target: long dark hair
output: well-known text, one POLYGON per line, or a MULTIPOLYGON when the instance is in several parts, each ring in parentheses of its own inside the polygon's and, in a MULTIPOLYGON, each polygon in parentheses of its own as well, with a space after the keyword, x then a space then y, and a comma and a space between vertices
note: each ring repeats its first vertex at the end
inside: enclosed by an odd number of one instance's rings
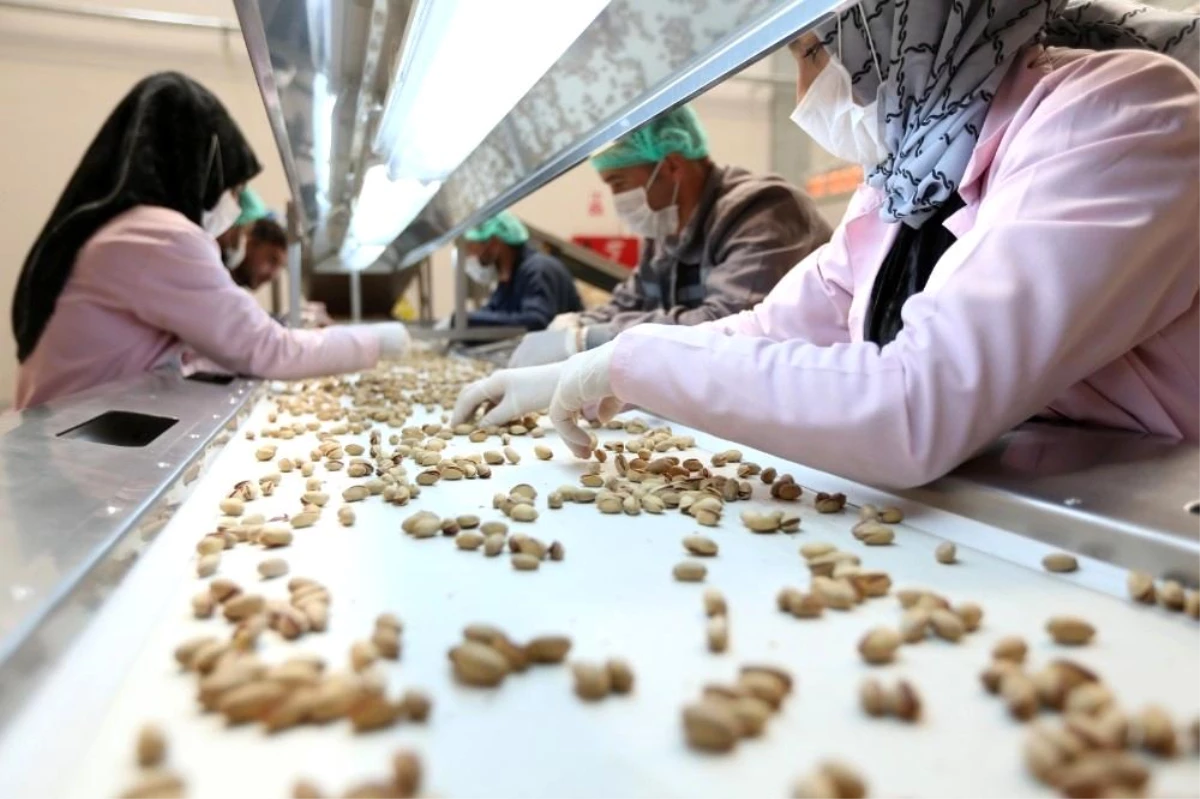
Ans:
POLYGON ((204 211, 212 209, 223 193, 248 181, 262 169, 247 141, 219 100, 199 83, 177 72, 153 74, 139 82, 114 109, 89 147, 24 262, 13 301, 12 325, 22 363, 33 352, 69 277, 79 250, 107 222, 139 204, 171 208, 199 225, 204 211))

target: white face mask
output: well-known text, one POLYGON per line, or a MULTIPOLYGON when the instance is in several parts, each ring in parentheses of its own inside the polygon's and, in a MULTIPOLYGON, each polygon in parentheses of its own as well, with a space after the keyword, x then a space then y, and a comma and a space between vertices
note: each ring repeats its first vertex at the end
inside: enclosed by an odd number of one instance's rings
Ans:
POLYGON ((248 236, 240 235, 236 247, 231 250, 226 250, 221 254, 226 267, 232 271, 242 264, 246 255, 247 241, 248 236))
POLYGON ((495 266, 484 266, 477 256, 469 255, 465 260, 464 267, 467 275, 471 280, 480 285, 489 286, 495 283, 498 279, 498 274, 495 266))
POLYGON ((857 105, 853 100, 851 78, 843 65, 833 57, 819 73, 790 117, 792 121, 827 151, 838 158, 860 164, 869 169, 881 163, 888 154, 880 129, 877 99, 866 106, 857 105))
POLYGON ((655 210, 649 207, 646 188, 652 185, 663 162, 655 168, 645 186, 619 193, 613 195, 614 208, 619 218, 636 234, 645 238, 660 241, 678 232, 679 220, 677 200, 680 185, 676 183, 671 203, 662 209, 655 210))
MULTIPOLYGON (((866 106, 859 106, 853 98, 852 80, 841 59, 840 38, 840 15, 838 33, 839 52, 837 56, 830 55, 829 61, 814 80, 789 118, 827 151, 838 158, 859 164, 869 169, 881 163, 888 155, 879 119, 878 97, 866 106)), ((884 83, 869 28, 865 27, 867 38, 882 93, 884 83)))
POLYGON ((202 212, 201 224, 204 230, 215 238, 229 230, 235 223, 241 212, 240 204, 231 192, 224 192, 212 210, 202 212))

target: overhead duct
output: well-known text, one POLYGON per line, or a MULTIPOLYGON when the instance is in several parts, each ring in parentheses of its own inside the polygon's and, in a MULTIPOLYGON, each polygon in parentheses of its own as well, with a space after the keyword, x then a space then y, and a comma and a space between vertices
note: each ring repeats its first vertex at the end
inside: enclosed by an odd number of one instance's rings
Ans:
POLYGON ((736 73, 847 2, 841 0, 572 0, 293 0, 234 0, 294 198, 298 199, 314 262, 336 258, 342 269, 364 269, 388 251, 388 261, 411 266, 473 225, 538 189, 616 138, 736 73))

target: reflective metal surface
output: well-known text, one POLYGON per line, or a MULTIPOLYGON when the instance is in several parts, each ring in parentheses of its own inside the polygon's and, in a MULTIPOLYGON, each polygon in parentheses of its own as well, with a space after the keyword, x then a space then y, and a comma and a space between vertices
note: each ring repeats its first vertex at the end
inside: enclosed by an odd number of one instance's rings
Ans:
POLYGON ((591 153, 658 114, 689 99, 785 43, 843 3, 839 0, 743 0, 733 3, 704 0, 614 0, 445 183, 414 222, 393 243, 408 264, 431 252, 471 225, 499 212, 584 160, 591 153))
POLYGON ((34 409, 0 414, 0 669, 0 719, 24 696, 29 683, 57 656, 182 501, 199 472, 199 461, 208 448, 223 445, 219 432, 245 410, 259 383, 240 379, 224 386, 186 380, 177 375, 150 373, 129 382, 109 385, 34 409), (74 438, 61 438, 59 434, 111 409, 169 417, 178 421, 144 448, 122 447, 74 438))
POLYGON ((1032 423, 1006 434, 983 453, 931 485, 901 493, 911 499, 1098 559, 1195 584, 1200 583, 1200 516, 1186 509, 1200 494, 1200 448, 1159 438, 1122 432, 1032 423))
POLYGON ((350 205, 361 181, 369 153, 369 143, 384 99, 411 5, 410 0, 234 0, 253 67, 280 152, 294 200, 298 201, 314 262, 337 252, 349 221, 350 205))
MULTIPOLYGON (((842 0, 613 0, 450 177, 384 256, 404 266, 412 265, 470 225, 505 208, 560 175, 606 143, 744 68, 842 4, 842 0)), ((413 3, 402 0, 235 0, 243 33, 294 195, 300 200, 312 241, 312 260, 318 263, 337 251, 346 234, 351 203, 374 156, 366 151, 377 127, 413 3)), ((439 125, 438 118, 411 119, 413 125, 439 125)), ((486 91, 487 70, 480 69, 480 91, 486 91)), ((447 103, 466 102, 456 96, 447 103)))

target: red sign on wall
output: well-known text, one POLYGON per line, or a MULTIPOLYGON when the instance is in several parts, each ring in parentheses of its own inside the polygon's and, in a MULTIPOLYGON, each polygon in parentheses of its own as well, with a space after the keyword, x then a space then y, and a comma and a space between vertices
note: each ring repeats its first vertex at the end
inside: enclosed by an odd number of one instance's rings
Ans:
POLYGON ((573 243, 590 249, 607 259, 631 269, 635 268, 638 264, 640 253, 640 239, 636 237, 622 236, 600 236, 576 235, 572 237, 573 243))

